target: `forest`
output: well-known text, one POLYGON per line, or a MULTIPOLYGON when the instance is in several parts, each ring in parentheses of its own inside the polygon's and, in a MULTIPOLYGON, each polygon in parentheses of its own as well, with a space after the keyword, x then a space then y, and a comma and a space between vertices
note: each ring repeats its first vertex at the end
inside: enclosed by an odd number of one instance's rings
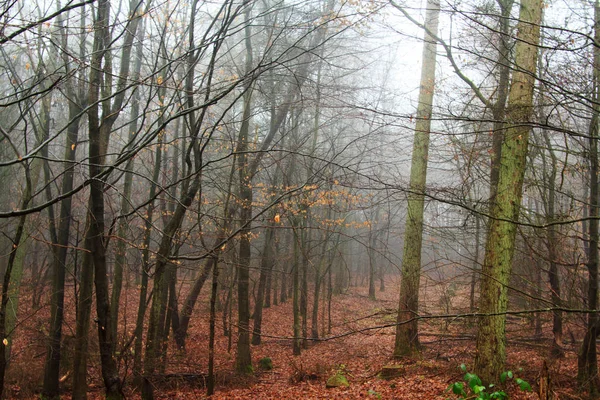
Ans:
POLYGON ((0 0, 0 398, 83 399, 91 398, 338 399, 600 399, 597 342, 600 331, 599 270, 600 0, 0 0))

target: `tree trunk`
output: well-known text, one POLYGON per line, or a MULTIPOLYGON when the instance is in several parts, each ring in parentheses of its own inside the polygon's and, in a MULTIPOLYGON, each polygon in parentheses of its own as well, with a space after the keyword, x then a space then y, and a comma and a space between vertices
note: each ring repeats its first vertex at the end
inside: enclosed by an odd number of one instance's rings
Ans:
MULTIPOLYGON (((292 263, 286 262, 281 265, 280 279, 281 277, 280 293, 280 297, 279 302, 282 304, 286 302, 288 297, 288 278, 291 271, 290 267, 292 263)), ((289 256, 289 250, 291 246, 290 240, 291 240, 292 235, 288 232, 286 236, 286 241, 283 247, 284 249, 288 250, 286 253, 286 257, 289 256)))
MULTIPOLYGON (((68 197, 60 202, 60 215, 58 223, 56 248, 53 253, 52 271, 53 283, 51 302, 51 334, 49 354, 46 361, 45 368, 43 394, 49 398, 58 397, 59 391, 60 349, 63 318, 64 291, 67 257, 70 235, 72 204, 72 198, 68 197)), ((64 158, 68 163, 65 170, 61 188, 61 193, 68 193, 73 189, 76 148, 79 128, 81 107, 74 100, 69 103, 69 119, 71 123, 67 128, 64 158)))
POLYGON ((110 27, 110 0, 99 0, 94 20, 94 31, 93 50, 90 65, 88 96, 87 101, 88 107, 89 161, 89 173, 92 178, 90 185, 88 221, 88 231, 86 237, 86 246, 91 252, 90 256, 85 257, 84 272, 81 288, 82 301, 79 308, 77 345, 84 349, 78 353, 79 358, 77 374, 78 384, 77 393, 85 398, 85 358, 92 291, 92 278, 96 291, 96 307, 98 335, 103 379, 108 399, 122 399, 122 383, 118 373, 116 361, 113 356, 113 343, 110 307, 110 295, 107 272, 104 214, 104 187, 107 176, 102 176, 111 130, 122 110, 125 98, 126 86, 129 82, 129 73, 132 45, 142 16, 137 11, 140 2, 131 0, 127 24, 121 49, 120 70, 115 74, 118 78, 114 89, 113 84, 112 56, 110 47, 112 43, 110 27), (100 120, 100 103, 103 107, 100 120))
POLYGON ((474 260, 472 269, 471 273, 470 296, 470 311, 471 313, 475 311, 475 298, 476 286, 478 281, 479 273, 479 260, 480 246, 481 220, 479 215, 475 215, 475 239, 474 260))
POLYGON ((496 383, 503 371, 506 356, 505 349, 505 323, 508 298, 507 287, 512 268, 512 257, 514 253, 516 229, 522 195, 522 188, 526 164, 534 88, 542 8, 540 0, 522 0, 521 5, 515 61, 518 68, 514 71, 506 113, 507 128, 503 142, 497 195, 492 210, 492 218, 487 239, 485 256, 482 271, 481 289, 479 310, 482 315, 479 320, 479 329, 477 335, 477 351, 475 361, 475 373, 486 383, 496 383))
POLYGON ((297 229, 297 216, 293 216, 293 221, 294 243, 293 241, 294 250, 292 271, 293 281, 293 293, 292 298, 293 306, 292 304, 293 312, 293 355, 301 355, 301 326, 300 303, 300 271, 299 264, 300 250, 299 239, 297 229))
POLYGON ((172 241, 176 233, 180 228, 186 212, 199 191, 200 187, 200 176, 198 173, 194 178, 190 186, 178 204, 175 212, 166 227, 164 228, 161 241, 156 256, 157 259, 155 268, 152 304, 148 330, 144 368, 144 374, 152 374, 157 367, 161 355, 163 336, 168 330, 168 326, 165 330, 165 323, 169 289, 168 284, 167 270, 171 251, 172 241))
MULTIPOLYGON (((420 284, 424 199, 429 147, 429 141, 433 100, 435 85, 436 41, 426 32, 423 47, 423 60, 417 116, 414 138, 410 180, 410 188, 408 196, 408 211, 405 229, 401 287, 396 330, 394 352, 394 357, 401 357, 419 351, 418 326, 419 291, 420 284)), ((425 25, 428 32, 437 33, 438 27, 440 5, 438 0, 428 0, 425 25)))
POLYGON ((496 64, 498 69, 498 77, 497 96, 496 100, 492 105, 493 126, 492 145, 492 155, 490 175, 490 203, 493 204, 497 193, 497 188, 499 180, 502 145, 504 139, 506 102, 509 90, 510 68, 511 49, 510 42, 510 32, 511 12, 514 0, 498 0, 501 10, 499 18, 500 28, 500 40, 496 64))
POLYGON ((367 251, 368 255, 368 262, 369 268, 368 272, 369 284, 369 291, 368 295, 371 300, 376 300, 376 292, 375 288, 376 272, 377 268, 376 263, 376 252, 375 248, 377 240, 376 239, 377 234, 373 232, 373 225, 376 224, 379 218, 379 208, 378 206, 375 215, 374 220, 370 221, 369 230, 369 242, 367 251))
POLYGON ((211 291, 210 306, 209 333, 209 351, 208 368, 207 391, 207 396, 210 396, 214 394, 215 379, 214 374, 215 333, 216 313, 216 304, 218 292, 218 278, 219 274, 218 265, 218 260, 215 255, 211 264, 213 265, 213 271, 211 291))
MULTIPOLYGON (((250 238, 251 230, 253 194, 252 183, 252 176, 254 172, 250 168, 247 155, 251 114, 252 92, 251 81, 245 89, 243 114, 236 151, 239 170, 239 196, 241 204, 240 217, 241 222, 238 267, 238 336, 236 358, 236 370, 241 373, 248 373, 252 371, 250 344, 250 309, 249 288, 251 252, 250 238)), ((251 9, 247 8, 245 15, 246 72, 250 73, 253 64, 252 55, 251 31, 249 22, 251 9)))
MULTIPOLYGON (((117 234, 119 239, 116 246, 115 266, 113 282, 114 281, 111 297, 111 317, 113 323, 111 327, 113 338, 117 338, 118 317, 123 276, 123 272, 127 265, 127 253, 126 234, 128 226, 128 220, 124 217, 119 222, 117 234)), ((121 203, 121 214, 125 215, 129 213, 131 208, 130 205, 133 180, 134 158, 131 158, 127 163, 125 169, 123 192, 121 203)), ((140 90, 134 90, 132 97, 130 118, 131 123, 128 128, 130 132, 137 134, 138 128, 138 119, 140 112, 140 90)), ((136 53, 133 77, 133 81, 139 81, 140 77, 143 53, 143 43, 140 39, 136 46, 136 53)), ((140 37, 143 38, 145 33, 145 25, 143 22, 140 31, 140 37)))
POLYGON ((147 303, 148 285, 151 268, 150 254, 151 239, 154 223, 154 214, 158 179, 160 174, 162 162, 162 141, 160 136, 156 148, 152 179, 149 190, 149 202, 147 206, 144 224, 144 233, 142 241, 142 255, 140 287, 138 306, 138 311, 136 321, 134 351, 134 378, 139 387, 142 383, 142 349, 143 335, 142 335, 147 303))
MULTIPOLYGON (((591 310, 598 310, 598 270, 599 256, 598 247, 600 240, 598 215, 599 217, 599 182, 598 139, 600 119, 600 59, 600 51, 597 45, 600 43, 600 1, 596 0, 594 6, 594 40, 596 45, 593 51, 593 64, 594 68, 593 81, 592 117, 590 122, 589 133, 590 193, 588 231, 589 240, 587 265, 588 273, 588 285, 587 308, 591 310)), ((588 389, 590 399, 596 399, 600 397, 600 383, 598 375, 597 348, 596 342, 598 334, 598 312, 590 312, 587 317, 586 333, 578 357, 578 380, 580 384, 588 389)))
POLYGON ((553 335, 553 341, 550 356, 554 358, 559 358, 564 356, 564 351, 562 348, 562 337, 563 333, 562 324, 562 311, 559 309, 562 305, 560 282, 557 263, 558 255, 557 227, 552 223, 556 222, 555 203, 556 191, 557 161, 548 132, 544 130, 544 135, 545 141, 551 156, 551 166, 550 176, 547 177, 547 189, 546 214, 547 232, 546 245, 549 262, 548 277, 551 290, 551 296, 552 306, 556 308, 553 312, 553 325, 552 329, 553 335))
POLYGON ((267 278, 273 266, 273 249, 275 237, 275 229, 269 226, 266 230, 266 234, 260 270, 259 282, 253 317, 254 321, 253 329, 252 342, 253 345, 258 345, 261 343, 262 321, 262 311, 263 311, 265 295, 267 290, 267 278))
MULTIPOLYGON (((6 371, 8 363, 7 352, 7 344, 5 341, 10 332, 7 331, 7 310, 11 288, 10 284, 13 278, 13 270, 19 249, 19 245, 23 245, 23 236, 27 220, 27 214, 20 216, 16 230, 3 279, 0 310, 0 338, 4 338, 0 343, 0 398, 3 398, 6 371)), ((39 176, 39 168, 31 168, 29 165, 25 164, 26 185, 21 202, 21 208, 26 209, 32 199, 32 194, 35 189, 32 183, 31 172, 39 176)), ((50 343, 49 352, 54 349, 52 340, 50 343)), ((58 378, 57 380, 56 395, 52 397, 58 397, 58 378)), ((32 162, 40 166, 41 164, 37 159, 32 162)), ((52 354, 47 356, 47 360, 53 360, 52 354)), ((57 335, 53 335, 50 339, 55 339, 57 335)), ((60 340, 60 330, 57 338, 60 340)), ((34 182, 38 181, 36 176, 34 182)), ((60 350, 60 341, 58 348, 60 350)))
POLYGON ((310 210, 306 209, 306 214, 304 214, 302 229, 300 233, 301 241, 300 248, 302 272, 300 299, 300 308, 302 331, 302 348, 307 350, 308 346, 307 338, 308 336, 308 273, 309 255, 308 255, 311 232, 308 228, 307 224, 309 223, 310 210))

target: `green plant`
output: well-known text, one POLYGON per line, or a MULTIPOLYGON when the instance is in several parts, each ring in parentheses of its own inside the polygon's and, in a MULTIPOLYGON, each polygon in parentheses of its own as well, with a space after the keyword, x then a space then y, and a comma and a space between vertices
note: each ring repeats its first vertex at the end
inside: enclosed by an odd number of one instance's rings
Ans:
POLYGON ((272 370, 273 368, 273 364, 272 359, 268 357, 265 357, 259 360, 259 365, 261 369, 266 370, 272 370))
MULTIPOLYGON (((458 396, 458 400, 508 400, 508 394, 502 390, 496 390, 494 384, 489 384, 487 387, 483 385, 481 380, 476 374, 468 372, 464 363, 459 367, 465 374, 463 378, 465 382, 455 382, 448 387, 447 391, 452 391, 453 394, 458 396)), ((506 371, 501 374, 500 380, 503 385, 509 380, 515 379, 514 381, 522 391, 531 391, 531 387, 528 382, 520 378, 515 378, 512 371, 506 371)))

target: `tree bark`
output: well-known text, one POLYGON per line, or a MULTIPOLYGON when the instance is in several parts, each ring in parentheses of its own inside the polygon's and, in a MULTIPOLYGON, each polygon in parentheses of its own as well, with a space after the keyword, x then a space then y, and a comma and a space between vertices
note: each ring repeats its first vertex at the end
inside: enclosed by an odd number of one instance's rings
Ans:
POLYGON ((504 369, 506 355, 505 350, 505 323, 508 298, 507 287, 512 268, 512 258, 515 246, 516 224, 519 214, 527 155, 531 116, 533 111, 533 97, 540 31, 542 5, 540 0, 522 0, 521 5, 515 61, 517 68, 514 72, 506 112, 506 120, 507 128, 503 142, 497 195, 493 206, 482 272, 481 290, 479 311, 482 315, 479 319, 479 329, 477 335, 477 352, 475 360, 475 373, 486 383, 496 383, 504 369))
MULTIPOLYGON (((588 235, 589 240, 587 265, 588 273, 588 285, 587 308, 591 310, 598 310, 598 272, 599 254, 598 247, 600 240, 598 215, 600 204, 599 197, 599 181, 598 141, 600 118, 600 50, 598 46, 600 42, 600 1, 596 0, 594 4, 594 38, 595 44, 593 52, 593 96, 591 104, 592 114, 589 129, 589 169, 590 189, 588 235)), ((590 312, 587 317, 586 333, 578 357, 578 381, 584 387, 588 389, 590 399, 596 399, 600 397, 600 380, 598 376, 597 343, 599 318, 597 312, 590 312)))
POLYGON ((501 10, 499 18, 500 27, 499 32, 500 36, 500 40, 498 44, 498 57, 496 63, 498 70, 498 77, 497 96, 496 100, 492 105, 493 126, 492 143, 492 156, 490 174, 490 203, 493 204, 497 193, 497 188, 499 180, 501 155, 505 126, 505 111, 509 88, 511 58, 510 31, 511 12, 514 0, 497 0, 501 10))
POLYGON ((261 342, 262 324, 262 313, 264 305, 265 296, 267 291, 267 278, 273 267, 273 251, 275 236, 275 229, 269 226, 266 230, 266 234, 261 263, 258 288, 253 317, 254 321, 252 339, 251 343, 258 346, 261 342))
MULTIPOLYGON (((408 212, 406 221, 402 268, 402 275, 394 350, 394 357, 401 357, 419 351, 418 324, 419 294, 420 282, 424 200, 429 147, 429 141, 435 84, 436 48, 437 44, 432 36, 425 32, 423 48, 423 61, 418 105, 411 166, 410 185, 408 197, 408 212)), ((429 32, 437 33, 438 27, 440 6, 438 0, 428 0, 427 5, 425 27, 429 32)))

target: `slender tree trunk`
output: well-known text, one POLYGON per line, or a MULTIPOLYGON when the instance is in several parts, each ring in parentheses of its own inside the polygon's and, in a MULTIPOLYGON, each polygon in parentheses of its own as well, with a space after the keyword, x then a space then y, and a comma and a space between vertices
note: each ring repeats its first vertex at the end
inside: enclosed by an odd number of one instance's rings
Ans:
MULTIPOLYGON (((106 176, 102 176, 111 130, 122 109, 128 82, 132 45, 141 17, 138 12, 139 1, 131 0, 128 19, 121 51, 120 68, 116 75, 118 78, 114 89, 113 82, 112 56, 110 47, 112 43, 110 25, 110 0, 100 0, 97 5, 94 21, 94 38, 90 72, 87 105, 89 144, 89 174, 93 178, 90 184, 88 223, 88 231, 86 237, 86 246, 90 251, 90 255, 85 257, 83 267, 84 271, 80 294, 83 299, 79 306, 78 327, 79 336, 77 346, 82 346, 84 351, 79 352, 78 357, 85 357, 92 293, 92 276, 96 294, 96 319, 103 379, 107 399, 119 399, 123 397, 121 380, 118 373, 116 361, 113 356, 114 349, 112 331, 106 250, 104 216, 104 189, 106 176), (100 104, 102 108, 102 119, 100 119, 100 104)), ((78 360, 78 393, 85 398, 85 358, 78 360)))
POLYGON ((311 234, 311 232, 308 228, 308 226, 310 215, 310 210, 307 209, 302 223, 303 225, 300 233, 301 241, 300 249, 302 260, 301 264, 302 268, 300 302, 300 308, 302 331, 302 348, 307 350, 308 346, 307 338, 308 336, 308 272, 309 256, 308 252, 311 234))
POLYGON ((368 262, 369 268, 368 272, 369 284, 369 298, 372 300, 376 300, 376 292, 375 288, 376 272, 377 268, 376 263, 376 252, 375 248, 377 240, 376 239, 377 234, 373 230, 373 225, 376 224, 379 217, 379 208, 377 208, 374 219, 370 224, 369 231, 369 246, 367 250, 368 256, 368 262))
POLYGON ((161 356, 163 336, 168 330, 165 326, 168 297, 168 281, 167 272, 172 243, 175 234, 180 228, 187 210, 199 191, 201 177, 198 173, 194 178, 190 186, 178 204, 175 212, 166 227, 164 228, 161 241, 156 255, 157 259, 155 269, 151 312, 149 321, 144 368, 144 374, 152 374, 158 366, 158 362, 161 356))
MULTIPOLYGON (((90 260, 93 264, 94 272, 94 284, 96 291, 96 304, 97 324, 103 380, 105 385, 107 398, 114 399, 122 398, 121 386, 122 384, 118 374, 116 362, 112 354, 113 347, 111 334, 110 299, 107 271, 106 254, 104 239, 104 183, 102 178, 95 178, 90 185, 90 208, 89 225, 87 237, 91 252, 90 260)), ((100 127, 98 116, 98 103, 100 83, 99 71, 91 73, 90 110, 88 114, 89 126, 89 151, 90 163, 89 168, 90 176, 97 177, 101 174, 106 152, 109 131, 100 127)), ((98 20, 100 24, 106 24, 108 20, 108 13, 109 5, 108 1, 100 1, 98 8, 98 20)), ((100 59, 97 59, 96 64, 92 63, 92 71, 100 65, 100 59)), ((91 264, 86 267, 91 269, 91 264)))
POLYGON ((497 194, 492 211, 492 218, 487 239, 485 256, 482 271, 481 290, 479 311, 483 314, 479 321, 479 329, 477 335, 477 350, 474 370, 485 383, 497 382, 504 369, 505 357, 505 323, 508 298, 507 287, 510 276, 515 245, 516 221, 518 221, 527 155, 530 126, 537 59, 542 7, 540 0, 522 0, 521 5, 515 60, 518 69, 514 70, 506 114, 507 128, 503 143, 497 194))
POLYGON ((480 270, 479 263, 480 244, 481 226, 481 220, 479 215, 475 215, 475 239, 474 260, 472 269, 471 273, 470 294, 470 312, 474 312, 476 308, 475 301, 475 297, 476 287, 478 280, 480 270))
POLYGON ((181 322, 178 308, 177 289, 176 290, 177 284, 178 269, 176 263, 170 263, 168 267, 168 284, 169 288, 168 309, 168 317, 165 324, 165 329, 166 331, 164 337, 165 341, 163 345, 163 355, 166 356, 167 348, 167 343, 169 324, 171 326, 173 334, 180 331, 180 326, 181 322))
MULTIPOLYGON (((203 286, 214 267, 215 257, 209 257, 205 262, 202 269, 196 278, 192 287, 183 305, 180 316, 180 325, 178 331, 175 332, 175 340, 179 349, 185 348, 185 339, 187 335, 187 332, 195 304, 203 286)), ((218 238, 215 240, 216 244, 221 243, 222 239, 218 238)))
MULTIPOLYGON (((73 399, 85 399, 87 395, 87 365, 89 334, 89 327, 93 297, 93 293, 94 271, 92 267, 91 254, 91 246, 87 234, 83 244, 86 251, 83 257, 80 278, 79 294, 77 303, 76 336, 74 363, 74 372, 73 399)), ((89 226, 89 215, 85 226, 89 226)))
MULTIPOLYGON (((10 270, 10 280, 7 293, 8 299, 7 307, 0 312, 6 314, 4 333, 8 343, 5 348, 5 355, 7 366, 9 365, 10 361, 14 330, 17 326, 20 291, 21 284, 26 257, 30 249, 30 242, 29 237, 32 226, 31 220, 27 220, 24 227, 16 248, 13 245, 5 271, 7 274, 10 270), (14 249, 14 258, 10 258, 14 249)), ((40 170, 42 166, 42 160, 36 160, 28 167, 29 173, 29 180, 26 184, 25 192, 22 203, 30 203, 32 191, 37 187, 40 175, 40 170)), ((49 124, 45 120, 49 120, 50 98, 43 100, 46 105, 42 114, 43 136, 39 142, 47 140, 49 133, 49 124)), ((50 236, 54 245, 58 242, 54 217, 53 207, 48 207, 50 236)), ((45 182, 51 182, 48 162, 44 160, 45 182)), ((47 197, 49 201, 53 195, 50 192, 50 185, 47 185, 47 197)), ((48 151, 47 146, 42 150, 43 157, 48 157, 48 151)), ((58 249, 54 248, 52 252, 53 262, 56 258, 58 249)))
MULTIPOLYGON (((321 290, 323 278, 326 276, 327 270, 331 267, 323 268, 330 263, 330 251, 327 250, 333 232, 327 231, 323 233, 321 253, 319 262, 316 264, 315 275, 315 286, 313 296, 313 301, 311 331, 311 337, 316 340, 319 336, 319 330, 318 326, 319 318, 319 310, 320 298, 323 294, 321 290)), ((325 218, 327 220, 331 220, 332 216, 332 208, 328 206, 325 218)))
MULTIPOLYGON (((279 302, 283 304, 287 301, 288 295, 287 297, 288 291, 288 277, 290 273, 291 269, 287 267, 292 263, 286 262, 281 265, 281 269, 280 276, 281 280, 280 291, 280 297, 279 302)), ((291 245, 290 241, 291 235, 288 233, 286 236, 286 241, 283 247, 284 249, 289 250, 291 245)), ((288 252, 285 254, 289 254, 289 251, 288 252)))
POLYGON ((327 334, 331 334, 332 330, 331 307, 332 300, 334 288, 333 287, 333 276, 332 278, 333 273, 333 269, 331 264, 330 262, 329 269, 328 277, 327 302, 327 334))
POLYGON ((554 358, 559 358, 564 356, 564 352, 562 348, 562 337, 563 333, 562 324, 562 311, 559 309, 562 305, 560 282, 557 260, 558 258, 557 248, 558 244, 557 238, 556 225, 552 224, 556 221, 555 207, 557 166, 557 160, 552 147, 548 132, 544 131, 544 135, 550 152, 552 162, 550 175, 547 179, 548 186, 547 191, 548 195, 547 199, 546 222, 548 224, 546 245, 548 253, 549 264, 548 275, 551 291, 551 297, 552 305, 556 308, 553 312, 553 325, 552 329, 553 335, 553 343, 550 354, 554 358))
POLYGON ((299 239, 297 229, 297 218, 299 217, 293 216, 293 222, 294 240, 293 245, 294 250, 292 271, 293 281, 293 294, 292 298, 293 318, 293 355, 301 355, 301 326, 300 303, 300 276, 299 259, 300 255, 299 244, 299 239))
MULTIPOLYGON (((244 108, 236 152, 239 169, 239 184, 240 200, 242 204, 240 212, 241 227, 240 232, 238 278, 238 336, 236 358, 236 371, 243 373, 248 373, 252 371, 250 344, 250 307, 249 290, 251 251, 250 241, 253 197, 252 178, 253 172, 250 168, 247 155, 251 114, 252 92, 251 81, 244 94, 244 108)), ((251 9, 247 8, 245 16, 246 73, 250 72, 253 64, 252 55, 251 31, 249 22, 251 9)))
MULTIPOLYGON (((541 298, 542 294, 542 269, 537 260, 532 260, 532 265, 535 265, 536 282, 535 291, 535 295, 537 299, 535 303, 540 310, 543 306, 541 298)), ((539 312, 534 314, 534 335, 539 338, 541 338, 543 333, 542 328, 542 318, 543 312, 539 312)))
MULTIPOLYGON (((112 337, 115 338, 114 344, 116 347, 117 330, 119 318, 119 311, 120 297, 122 288, 123 276, 123 272, 126 268, 127 264, 127 246, 126 242, 128 226, 128 222, 125 218, 121 218, 117 231, 118 240, 116 247, 115 264, 113 278, 113 284, 111 296, 111 319, 112 323, 111 330, 112 337)), ((128 214, 130 210, 131 192, 132 187, 134 159, 132 158, 127 163, 126 168, 122 202, 121 203, 121 212, 123 215, 128 214)))
MULTIPOLYGON (((1 296, 0 311, 0 338, 4 339, 0 343, 0 398, 3 398, 6 371, 8 363, 7 352, 7 345, 5 341, 10 332, 7 331, 7 320, 6 318, 10 292, 12 289, 10 285, 19 247, 23 242, 23 237, 27 220, 27 215, 23 215, 19 219, 8 260, 6 269, 4 273, 1 296)), ((39 168, 31 168, 29 165, 25 164, 26 185, 21 203, 21 208, 26 209, 31 201, 34 188, 32 182, 31 171, 39 176, 39 168)), ((35 160, 34 164, 41 165, 39 161, 35 160)), ((51 340, 50 345, 55 344, 51 340)), ((46 359, 52 359, 51 355, 46 359)), ((50 346, 49 351, 54 348, 50 346)), ((57 392, 55 397, 58 396, 58 387, 57 392)), ((36 177, 33 181, 38 181, 36 177)), ((52 335, 52 340, 56 337, 52 335)), ((58 337, 60 341, 60 333, 58 337)), ((59 344, 58 349, 61 349, 59 344)), ((58 386, 58 379, 56 381, 58 386)))
POLYGON ((150 184, 149 195, 150 200, 147 207, 144 225, 144 233, 142 241, 143 250, 142 255, 140 287, 135 333, 134 356, 134 378, 138 386, 142 383, 141 379, 142 375, 142 335, 145 316, 147 305, 147 301, 149 277, 152 265, 150 259, 150 250, 152 234, 154 223, 154 216, 157 188, 157 184, 160 174, 162 163, 162 138, 159 136, 158 142, 156 148, 152 180, 150 184))
POLYGON ((253 345, 258 345, 261 343, 262 321, 262 313, 264 305, 264 301, 267 288, 266 289, 267 278, 269 273, 272 269, 273 265, 273 249, 275 237, 275 229, 269 226, 266 230, 266 234, 260 270, 259 282, 253 317, 254 321, 253 329, 252 342, 253 345))
MULTIPOLYGON (((557 261, 559 256, 558 251, 557 227, 554 223, 556 222, 556 182, 558 170, 558 161, 550 135, 547 129, 542 129, 542 133, 543 139, 550 157, 549 173, 545 154, 542 152, 543 162, 543 172, 544 180, 548 184, 543 186, 542 198, 544 202, 547 228, 546 229, 546 241, 545 241, 548 257, 548 276, 551 292, 551 298, 552 304, 555 309, 553 312, 553 343, 549 354, 553 358, 557 358, 564 357, 564 351, 562 348, 562 338, 563 334, 562 323, 562 311, 559 309, 562 305, 560 278, 557 261)), ((544 108, 544 99, 538 107, 538 112, 540 120, 547 120, 547 116, 544 108)), ((542 99, 546 98, 545 85, 540 85, 540 92, 539 97, 542 99)), ((538 68, 540 74, 543 70, 543 57, 539 56, 538 68)))
MULTIPOLYGON (((206 261, 203 269, 197 277, 191 290, 188 295, 182 308, 179 329, 174 332, 176 342, 179 348, 185 347, 185 339, 194 307, 203 286, 211 270, 215 268, 213 264, 218 259, 215 257, 209 257, 206 261)), ((229 179, 227 196, 223 210, 224 218, 224 224, 216 238, 212 248, 212 252, 221 252, 221 244, 227 237, 227 232, 229 231, 235 211, 235 207, 230 206, 231 192, 236 165, 234 163, 231 168, 229 179)))
MULTIPOLYGON (((599 196, 599 181, 598 141, 600 118, 600 50, 598 46, 600 42, 600 1, 596 0, 594 4, 594 38, 595 44, 593 52, 593 63, 594 67, 593 82, 592 116, 589 128, 589 158, 590 168, 589 172, 590 190, 588 232, 589 241, 587 266, 588 272, 588 289, 587 308, 591 310, 598 310, 598 272, 599 254, 598 247, 600 240, 598 215, 600 205, 599 196)), ((598 327, 599 320, 597 312, 590 312, 587 317, 586 333, 578 357, 578 380, 582 386, 588 389, 590 399, 596 399, 600 397, 600 380, 598 374, 597 347, 598 327)))
MULTIPOLYGON (((423 62, 421 74, 421 80, 411 166, 410 187, 408 198, 408 213, 406 222, 403 257, 402 275, 394 351, 394 357, 401 357, 419 351, 418 324, 419 294, 421 269, 421 257, 423 222, 424 199, 429 147, 429 141, 435 82, 436 50, 436 41, 426 32, 423 47, 423 62)), ((428 0, 427 6, 425 26, 429 32, 436 33, 438 28, 440 6, 438 0, 428 0)))
POLYGON ((500 28, 499 32, 500 36, 498 56, 496 63, 498 70, 498 76, 497 97, 495 102, 492 106, 493 125, 492 146, 492 155, 490 175, 490 204, 495 201, 499 179, 502 145, 504 137, 505 123, 505 112, 509 89, 511 52, 510 33, 511 12, 514 0, 497 0, 501 10, 499 21, 500 28))
POLYGON ((211 291, 210 306, 209 331, 209 351, 208 368, 207 391, 207 396, 210 396, 214 394, 215 379, 214 372, 215 339, 216 308, 216 304, 218 292, 218 278, 219 274, 218 265, 218 261, 215 255, 212 263, 213 267, 213 271, 211 291))
MULTIPOLYGON (((67 258, 70 235, 72 203, 72 198, 68 197, 60 202, 60 215, 58 223, 56 247, 53 253, 52 271, 53 287, 51 301, 51 335, 49 353, 46 360, 45 369, 43 395, 49 398, 56 398, 59 394, 60 349, 62 332, 64 297, 64 289, 67 258)), ((67 164, 61 187, 62 193, 68 193, 73 189, 75 160, 80 119, 78 115, 81 109, 77 103, 69 102, 69 116, 71 123, 67 128, 67 134, 64 154, 67 164)))
MULTIPOLYGON (((271 306, 271 292, 273 288, 272 283, 272 272, 274 263, 275 262, 273 261, 266 275, 266 283, 264 299, 264 308, 270 308, 271 306)), ((274 242, 272 246, 275 246, 274 242)), ((272 256, 274 261, 274 256, 273 254, 273 256, 272 256)), ((275 250, 272 251, 275 252, 275 250)))
MULTIPOLYGON (((119 240, 116 245, 115 268, 113 282, 113 288, 111 296, 111 316, 113 324, 111 328, 113 337, 117 338, 118 317, 123 276, 123 272, 126 268, 127 264, 127 246, 126 242, 128 223, 127 218, 122 218, 119 223, 117 233, 119 240)), ((133 181, 134 157, 127 161, 125 169, 123 192, 121 203, 121 215, 127 215, 130 211, 130 206, 133 181)), ((137 134, 140 102, 140 90, 135 90, 132 97, 130 118, 132 122, 129 127, 129 131, 134 134, 137 134)), ((133 81, 138 81, 140 78, 143 53, 143 43, 140 39, 136 46, 136 54, 133 77, 133 81)), ((143 22, 140 31, 140 37, 144 38, 145 26, 143 22)))
POLYGON ((318 339, 319 335, 318 323, 319 321, 319 300, 321 293, 321 283, 322 279, 321 274, 323 262, 326 256, 322 255, 321 260, 316 266, 315 273, 315 283, 314 288, 312 309, 311 322, 311 339, 318 339))
POLYGON ((375 263, 375 256, 374 251, 372 248, 374 241, 372 237, 372 232, 369 236, 368 262, 369 269, 368 270, 368 278, 369 290, 368 295, 370 300, 376 300, 375 281, 376 278, 375 273, 376 266, 375 263))

